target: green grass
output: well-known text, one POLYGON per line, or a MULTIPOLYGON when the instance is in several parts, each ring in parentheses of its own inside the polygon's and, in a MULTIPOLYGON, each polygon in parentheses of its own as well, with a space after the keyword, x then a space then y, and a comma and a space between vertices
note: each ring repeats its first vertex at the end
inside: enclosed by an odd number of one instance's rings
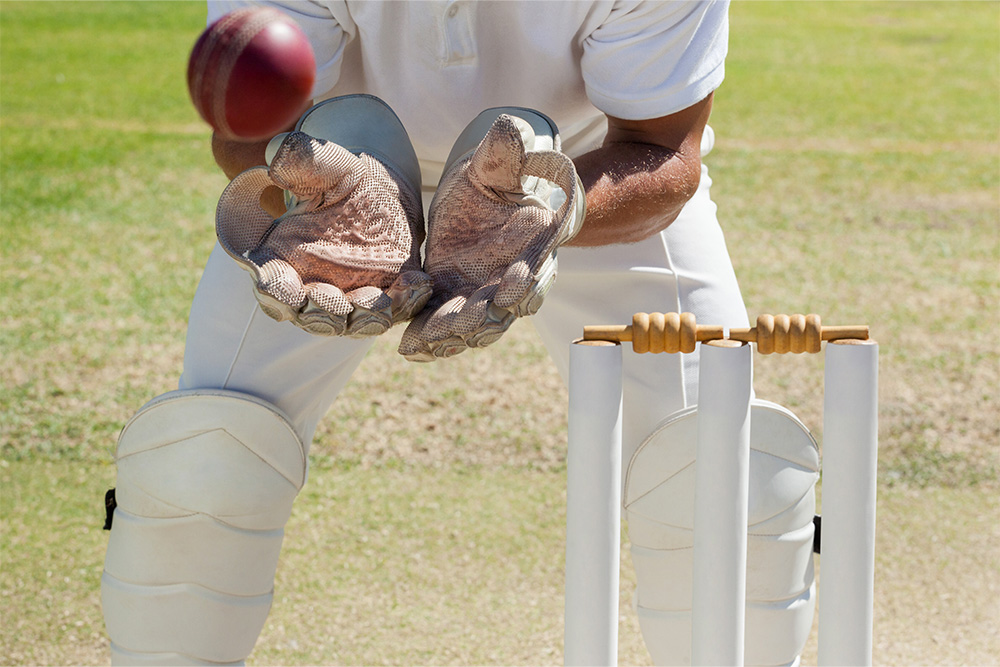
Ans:
MULTIPOLYGON (((998 324, 1000 243, 1000 62, 997 58, 1000 4, 983 2, 934 3, 868 2, 805 3, 769 2, 734 6, 727 82, 719 92, 712 122, 720 138, 710 161, 722 217, 750 313, 820 309, 827 322, 867 322, 882 345, 882 472, 886 483, 963 484, 997 479, 998 354, 994 331, 998 324)), ((758 383, 788 385, 800 362, 758 363, 758 383)), ((807 379, 791 399, 802 403, 811 423, 818 417, 807 398, 818 385, 807 379)))
POLYGON ((732 8, 731 45, 727 68, 730 84, 740 86, 739 95, 721 88, 717 118, 724 115, 726 131, 743 138, 771 138, 818 139, 855 146, 865 140, 896 142, 908 146, 918 142, 969 142, 977 144, 997 141, 997 128, 989 123, 997 114, 996 82, 1000 73, 1000 63, 995 56, 1000 10, 996 2, 769 2, 732 8))
MULTIPOLYGON (((1000 315, 1000 2, 744 2, 733 4, 728 78, 717 94, 712 121, 718 144, 708 160, 723 224, 750 313, 819 311, 827 323, 868 323, 881 345, 879 551, 875 659, 878 664, 936 663, 995 664, 1000 653, 997 525, 1000 359, 996 336, 1000 315)), ((118 430, 144 401, 177 385, 189 301, 214 238, 213 211, 225 180, 212 163, 207 130, 190 106, 184 84, 187 52, 204 23, 204 6, 194 2, 4 2, 0 3, 0 215, 0 664, 98 664, 107 661, 97 586, 104 552, 102 493, 115 482, 111 456, 118 430)), ((312 472, 289 526, 272 614, 251 662, 258 664, 557 664, 561 659, 566 395, 530 326, 518 325, 491 350, 432 365, 410 365, 394 353, 398 330, 381 339, 321 425, 313 445, 312 472)), ((791 406, 821 437, 821 358, 757 358, 757 393, 791 406)), ((632 573, 624 557, 621 663, 648 663, 630 606, 632 573)))

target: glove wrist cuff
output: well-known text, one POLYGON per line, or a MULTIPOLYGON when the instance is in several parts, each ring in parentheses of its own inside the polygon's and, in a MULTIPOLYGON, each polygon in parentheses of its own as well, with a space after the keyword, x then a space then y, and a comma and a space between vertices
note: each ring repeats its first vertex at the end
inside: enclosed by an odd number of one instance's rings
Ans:
MULTIPOLYGON (((401 176, 417 196, 421 191, 421 172, 418 159, 403 124, 393 110, 383 100, 371 95, 358 94, 339 97, 318 103, 303 114, 294 129, 310 136, 332 142, 356 155, 364 153, 374 157, 401 176)), ((269 165, 288 133, 275 136, 268 145, 265 156, 269 165)))

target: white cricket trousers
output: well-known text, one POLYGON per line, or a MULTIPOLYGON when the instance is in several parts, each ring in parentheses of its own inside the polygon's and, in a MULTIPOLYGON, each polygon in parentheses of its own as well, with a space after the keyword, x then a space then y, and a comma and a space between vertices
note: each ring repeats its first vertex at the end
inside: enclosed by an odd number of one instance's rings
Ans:
MULTIPOLYGON (((558 251, 558 276, 539 313, 530 317, 565 383, 568 376, 569 347, 588 324, 628 324, 635 312, 693 312, 700 323, 736 327, 747 326, 747 315, 709 191, 711 181, 704 166, 699 190, 674 222, 663 232, 639 243, 589 248, 564 247, 558 251)), ((312 336, 287 322, 277 323, 261 312, 253 295, 249 276, 217 244, 209 259, 191 308, 180 389, 224 389, 246 393, 269 401, 285 413, 307 447, 318 424, 371 347, 373 340, 312 336)), ((627 349, 624 361, 623 472, 635 448, 667 415, 696 402, 698 354, 633 354, 627 349)), ((464 352, 464 354, 492 354, 492 348, 464 352)), ((449 364, 447 358, 432 363, 449 364)))

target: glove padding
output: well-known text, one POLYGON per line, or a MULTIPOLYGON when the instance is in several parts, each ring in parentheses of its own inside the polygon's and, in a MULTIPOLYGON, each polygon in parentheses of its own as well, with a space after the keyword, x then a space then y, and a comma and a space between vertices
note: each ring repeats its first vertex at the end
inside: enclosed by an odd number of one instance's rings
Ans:
POLYGON ((516 318, 536 313, 556 275, 556 249, 577 234, 584 218, 584 193, 571 159, 559 151, 558 136, 551 138, 555 150, 529 150, 535 143, 535 132, 526 120, 504 113, 498 116, 474 152, 447 168, 430 206, 425 270, 434 280, 434 294, 422 312, 409 324, 402 337, 398 351, 411 361, 426 361, 451 356, 468 348, 483 347, 497 341, 516 318))
POLYGON ((382 334, 396 323, 408 320, 424 306, 432 291, 432 279, 420 269, 420 247, 424 234, 419 192, 395 166, 362 151, 350 152, 336 143, 296 131, 285 136, 268 167, 255 167, 237 176, 222 194, 217 211, 217 234, 223 249, 253 276, 255 294, 264 313, 279 321, 289 320, 311 334, 362 337, 382 334), (260 205, 260 194, 271 185, 289 192, 290 209, 275 221, 260 205))

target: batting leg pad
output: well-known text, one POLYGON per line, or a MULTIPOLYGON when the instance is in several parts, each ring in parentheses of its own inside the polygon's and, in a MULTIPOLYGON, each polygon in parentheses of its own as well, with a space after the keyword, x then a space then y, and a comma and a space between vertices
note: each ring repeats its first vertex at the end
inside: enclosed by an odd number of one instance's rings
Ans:
POLYGON ((286 523, 295 497, 306 480, 307 464, 305 449, 286 417, 267 402, 231 391, 192 390, 167 393, 144 406, 123 429, 117 448, 117 502, 102 581, 102 603, 114 664, 239 664, 250 654, 269 612, 273 595, 273 582, 286 523))
MULTIPOLYGON (((753 400, 751 411, 745 631, 745 662, 749 665, 794 665, 808 638, 814 613, 813 519, 815 511, 815 484, 819 476, 819 452, 815 441, 804 425, 787 409, 767 401, 753 400)), ((626 476, 624 501, 633 561, 637 577, 636 607, 643 636, 655 664, 691 664, 692 559, 696 453, 698 436, 696 406, 671 415, 639 447, 631 460, 626 476)))

